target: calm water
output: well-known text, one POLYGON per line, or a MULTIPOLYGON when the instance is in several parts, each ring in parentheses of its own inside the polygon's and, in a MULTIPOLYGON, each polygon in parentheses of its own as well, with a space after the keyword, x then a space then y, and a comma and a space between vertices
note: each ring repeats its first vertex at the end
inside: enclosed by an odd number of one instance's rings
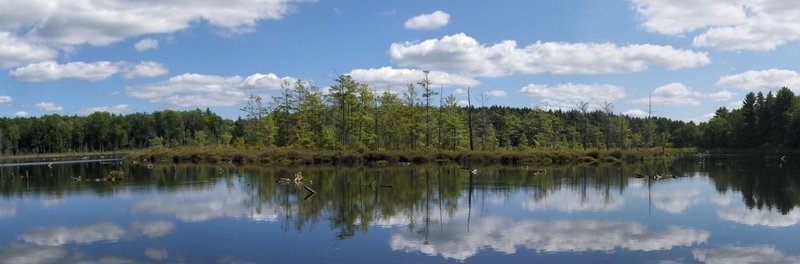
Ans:
POLYGON ((793 157, 782 163, 776 156, 711 158, 701 165, 694 158, 637 165, 585 167, 550 167, 546 174, 536 173, 538 168, 514 167, 480 168, 476 176, 456 167, 356 169, 318 169, 301 168, 278 170, 227 166, 146 167, 121 165, 116 162, 9 167, 0 169, 0 263, 426 263, 449 262, 499 263, 577 263, 598 262, 621 263, 693 263, 800 262, 800 208, 800 169, 792 164, 793 157), (121 167, 129 180, 123 183, 96 182, 92 180, 121 167), (317 192, 313 196, 300 185, 275 182, 280 177, 290 177, 299 170, 305 177, 304 183, 317 192), (680 177, 657 181, 635 178, 636 172, 670 174, 680 177))

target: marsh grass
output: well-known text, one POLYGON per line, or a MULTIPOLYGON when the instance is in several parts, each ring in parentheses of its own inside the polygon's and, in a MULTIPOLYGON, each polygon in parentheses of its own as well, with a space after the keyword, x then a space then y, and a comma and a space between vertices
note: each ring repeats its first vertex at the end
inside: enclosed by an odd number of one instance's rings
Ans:
POLYGON ((430 150, 408 151, 341 151, 282 148, 260 149, 242 149, 229 146, 206 146, 202 147, 154 148, 132 151, 124 158, 129 161, 156 163, 203 163, 214 164, 221 163, 270 165, 275 166, 321 165, 370 166, 378 167, 398 165, 421 164, 433 164, 490 165, 494 164, 509 165, 598 164, 631 163, 659 158, 672 157, 694 152, 694 149, 669 149, 662 153, 661 149, 606 150, 532 150, 464 151, 442 151, 430 150))

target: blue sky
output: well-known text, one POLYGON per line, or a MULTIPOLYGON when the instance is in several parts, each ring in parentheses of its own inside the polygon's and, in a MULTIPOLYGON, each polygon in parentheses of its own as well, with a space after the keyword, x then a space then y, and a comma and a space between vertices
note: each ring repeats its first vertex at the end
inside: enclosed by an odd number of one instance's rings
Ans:
POLYGON ((597 109, 607 102, 613 103, 615 112, 636 116, 646 115, 649 95, 654 114, 682 120, 705 121, 719 106, 736 107, 748 91, 771 91, 786 85, 797 92, 800 82, 795 63, 800 54, 800 6, 789 0, 711 0, 702 2, 661 0, 487 1, 305 1, 269 0, 193 1, 178 0, 152 1, 99 0, 94 1, 0 0, 5 8, 0 13, 0 116, 38 116, 46 114, 85 115, 99 110, 116 113, 149 112, 166 109, 209 108, 230 119, 241 115, 240 108, 248 94, 276 95, 281 82, 299 79, 314 81, 323 91, 337 74, 349 74, 378 91, 404 91, 405 85, 422 79, 422 70, 430 70, 432 84, 464 101, 466 86, 489 97, 485 104, 527 107, 570 109, 582 101, 597 109))

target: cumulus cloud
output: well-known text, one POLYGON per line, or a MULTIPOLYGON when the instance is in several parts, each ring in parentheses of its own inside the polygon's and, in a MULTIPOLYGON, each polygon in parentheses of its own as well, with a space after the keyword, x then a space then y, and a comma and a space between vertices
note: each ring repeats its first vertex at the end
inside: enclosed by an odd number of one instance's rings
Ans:
POLYGON ((463 232, 463 226, 455 224, 446 224, 438 228, 442 231, 428 234, 427 239, 429 243, 423 243, 423 238, 415 233, 394 233, 390 240, 390 247, 395 251, 418 252, 432 256, 439 255, 447 259, 465 260, 475 255, 481 250, 488 248, 507 254, 515 253, 518 247, 524 247, 538 252, 553 253, 571 252, 610 251, 617 249, 637 251, 648 251, 667 250, 681 246, 688 246, 705 242, 711 234, 707 231, 681 227, 669 226, 663 230, 654 232, 639 224, 629 223, 594 221, 557 221, 549 222, 527 221, 513 222, 497 218, 487 218, 473 226, 469 232, 463 232))
POLYGON ((45 61, 24 66, 11 71, 9 75, 21 81, 32 82, 50 81, 70 78, 88 81, 97 81, 106 79, 119 71, 120 67, 119 63, 115 63, 107 61, 101 61, 92 63, 78 62, 73 62, 65 64, 60 64, 54 61, 45 61))
POLYGON ((168 73, 166 67, 159 63, 151 61, 143 61, 125 70, 125 75, 123 76, 127 79, 148 78, 155 77, 163 75, 168 73))
POLYGON ((518 91, 529 96, 534 96, 540 98, 540 102, 545 108, 566 109, 570 109, 574 108, 581 102, 591 102, 598 104, 605 102, 611 102, 619 99, 625 97, 624 88, 608 84, 577 84, 567 83, 553 86, 549 85, 529 84, 518 91))
POLYGON ((676 49, 670 46, 643 44, 620 46, 609 43, 577 43, 539 42, 520 48, 514 40, 508 40, 489 46, 480 43, 475 39, 463 33, 453 35, 445 36, 440 39, 431 39, 420 42, 393 43, 390 47, 389 52, 391 59, 401 66, 450 72, 471 76, 498 77, 516 73, 525 74, 547 73, 562 74, 595 74, 643 71, 656 64, 670 70, 699 67, 711 62, 707 54, 693 51, 676 49))
POLYGON ((694 46, 703 47, 709 47, 721 50, 771 50, 788 42, 800 39, 800 7, 791 1, 728 0, 692 1, 648 0, 631 0, 635 9, 641 18, 642 24, 648 31, 669 35, 681 35, 693 33, 697 33, 692 42, 694 46))
POLYGON ((494 97, 501 97, 499 98, 505 97, 507 96, 506 92, 501 90, 493 90, 486 92, 486 95, 494 97))
POLYGON ((266 74, 257 73, 246 77, 235 76, 229 77, 188 73, 172 77, 166 81, 155 83, 126 87, 126 94, 131 97, 146 100, 153 103, 159 103, 171 106, 185 107, 192 106, 228 106, 237 104, 246 100, 248 94, 265 89, 279 89, 284 82, 293 82, 297 79, 290 77, 279 77, 272 73, 266 74))
POLYGON ((165 67, 159 63, 150 61, 146 62, 142 62, 134 65, 130 63, 121 61, 117 62, 101 61, 88 63, 84 62, 72 62, 64 64, 60 64, 54 61, 46 61, 38 63, 31 64, 9 71, 11 76, 21 81, 32 82, 52 81, 64 79, 76 79, 86 81, 98 81, 108 79, 114 74, 125 73, 126 79, 161 76, 167 72, 165 67))
POLYGON ((403 24, 406 29, 423 30, 428 30, 440 28, 446 26, 449 22, 450 15, 447 13, 440 10, 434 12, 429 14, 424 14, 413 17, 409 19, 403 24))
POLYGON ((24 111, 19 111, 15 113, 15 117, 28 117, 29 115, 30 114, 24 111))
POLYGON ((133 111, 133 107, 126 104, 118 104, 120 105, 108 106, 103 106, 87 108, 81 109, 75 112, 81 115, 89 115, 96 112, 105 112, 114 114, 118 114, 125 113, 133 111))
POLYGON ((732 92, 728 91, 719 91, 721 92, 711 93, 708 96, 712 99, 716 101, 726 101, 731 99, 734 95, 732 92))
POLYGON ((778 250, 774 246, 764 245, 758 245, 754 246, 722 246, 711 249, 696 249, 692 251, 694 258, 702 263, 715 264, 753 263, 796 263, 800 262, 800 256, 787 256, 778 250))
MULTIPOLYGON (((56 58, 57 52, 53 49, 39 45, 31 44, 19 39, 11 33, 0 31, 0 69, 5 69, 22 65, 56 58)), ((6 11, 13 11, 13 9, 3 8, 6 11)), ((0 15, 0 24, 1 22, 3 15, 0 15)), ((5 11, 0 11, 1 14, 5 11)))
POLYGON ((648 113, 639 109, 632 109, 634 110, 630 110, 622 112, 623 115, 626 115, 632 117, 643 118, 648 116, 648 113))
POLYGON ((0 96, 0 105, 4 105, 7 106, 12 104, 13 102, 13 98, 9 96, 0 96))
POLYGON ((189 6, 183 1, 168 1, 150 2, 115 0, 108 1, 70 1, 54 3, 47 1, 17 1, 6 3, 0 14, 0 28, 11 32, 18 31, 32 41, 57 46, 66 46, 87 44, 95 46, 105 46, 131 37, 149 34, 170 33, 185 29, 200 21, 204 21, 211 25, 233 32, 246 32, 254 29, 260 20, 279 20, 293 10, 292 0, 235 0, 222 2, 212 1, 194 2, 189 6))
POLYGON ((153 49, 157 49, 159 45, 159 41, 155 39, 151 38, 146 38, 137 42, 134 46, 135 50, 141 52, 153 49))
POLYGON ((797 92, 800 87, 800 74, 794 71, 781 69, 769 69, 767 70, 754 70, 732 75, 724 76, 719 79, 716 84, 717 86, 725 88, 733 88, 749 90, 766 89, 776 90, 783 87, 787 87, 797 92))
POLYGON ((704 96, 700 93, 695 91, 691 88, 681 83, 671 83, 659 87, 654 90, 651 97, 646 97, 635 100, 636 103, 645 104, 650 103, 660 105, 689 105, 696 106, 701 104, 696 98, 704 96))
POLYGON ((63 107, 61 105, 51 102, 40 102, 35 105, 35 107, 41 111, 50 112, 58 112, 63 111, 63 107))
MULTIPOLYGON (((422 70, 410 69, 396 69, 389 67, 381 67, 383 68, 355 69, 346 74, 351 76, 354 80, 368 84, 372 89, 382 89, 386 88, 397 91, 406 89, 408 84, 415 84, 424 79, 425 75, 422 70)), ((431 71, 429 74, 429 79, 434 87, 442 85, 446 87, 459 86, 463 87, 468 86, 476 86, 481 83, 474 79, 459 75, 438 71, 431 71)))

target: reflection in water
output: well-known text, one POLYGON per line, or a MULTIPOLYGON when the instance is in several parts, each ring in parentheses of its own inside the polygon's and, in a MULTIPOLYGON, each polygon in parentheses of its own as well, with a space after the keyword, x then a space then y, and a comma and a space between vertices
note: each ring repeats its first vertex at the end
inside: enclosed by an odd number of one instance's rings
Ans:
POLYGON ((16 207, 10 206, 11 205, 8 205, 0 207, 0 218, 7 217, 11 217, 16 215, 16 207))
POLYGON ((118 225, 110 223, 96 223, 81 227, 38 227, 27 230, 19 235, 19 240, 29 243, 41 246, 59 246, 72 243, 87 244, 103 241, 108 241, 115 242, 124 239, 136 237, 141 234, 151 238, 164 236, 170 233, 174 227, 173 223, 157 221, 155 222, 134 223, 131 228, 127 231, 118 225))
POLYGON ((117 257, 104 257, 97 259, 93 259, 80 252, 74 251, 69 251, 63 247, 42 246, 19 244, 13 244, 0 249, 0 260, 4 263, 24 264, 31 263, 52 263, 75 264, 116 264, 139 263, 135 261, 117 257))
POLYGON ((425 242, 417 235, 402 232, 393 234, 390 243, 392 250, 417 251, 429 255, 440 255, 446 258, 464 260, 476 254, 481 248, 488 248, 508 254, 515 253, 519 246, 540 252, 554 253, 563 252, 610 251, 618 248, 637 251, 667 250, 679 246, 689 246, 705 242, 711 234, 707 231, 690 228, 670 226, 661 231, 653 232, 639 224, 601 221, 565 221, 543 222, 526 220, 517 222, 499 218, 489 218, 482 221, 468 232, 464 232, 463 226, 454 224, 446 224, 440 232, 432 233, 425 242))
POLYGON ((255 208, 249 208, 246 203, 251 196, 239 190, 232 192, 219 188, 213 189, 204 191, 190 190, 183 190, 139 202, 133 206, 133 211, 139 213, 170 215, 187 222, 201 222, 216 218, 237 218, 246 217, 253 220, 260 221, 273 221, 277 218, 277 214, 266 214, 258 212, 255 208))
POLYGON ((721 219, 734 222, 741 224, 753 226, 780 227, 787 227, 795 225, 800 221, 800 209, 795 208, 786 214, 773 210, 765 209, 747 209, 743 207, 735 208, 726 207, 718 210, 718 214, 721 219))
POLYGON ((671 189, 667 190, 652 191, 652 202, 655 207, 666 212, 676 214, 681 214, 692 205, 700 202, 700 191, 696 189, 687 190, 677 189, 671 189))
POLYGON ((0 259, 2 259, 8 263, 55 263, 67 256, 67 251, 63 248, 59 247, 37 246, 18 244, 14 244, 4 248, 0 248, 0 259))
POLYGON ((762 245, 745 247, 739 246, 722 246, 711 249, 697 249, 692 252, 695 259, 701 262, 711 264, 735 264, 758 263, 800 263, 800 256, 787 256, 778 250, 774 246, 762 245))
POLYGON ((167 250, 165 249, 161 249, 149 248, 145 250, 144 255, 150 259, 156 261, 163 261, 167 259, 168 259, 169 255, 167 250))
POLYGON ((0 203, 0 220, 16 224, 19 229, 0 233, 9 245, 0 250, 0 258, 24 261, 65 263, 80 262, 175 262, 262 263, 265 255, 298 254, 319 256, 340 254, 333 262, 352 260, 342 256, 366 247, 374 251, 374 258, 381 259, 393 254, 408 262, 481 261, 481 252, 491 251, 509 254, 524 252, 546 257, 550 255, 571 256, 602 254, 611 262, 621 262, 629 256, 679 254, 684 258, 712 264, 747 258, 726 258, 740 254, 768 262, 799 261, 793 252, 781 253, 783 245, 750 247, 730 234, 741 232, 757 233, 767 227, 793 231, 800 219, 800 182, 792 174, 797 168, 765 169, 754 164, 732 161, 725 166, 701 167, 692 159, 672 163, 657 161, 651 164, 548 168, 548 174, 537 173, 537 169, 506 167, 482 168, 477 176, 455 167, 345 168, 307 168, 277 169, 225 166, 183 166, 149 169, 145 167, 122 165, 130 180, 122 183, 71 181, 71 177, 95 178, 121 165, 101 166, 86 164, 45 168, 31 167, 0 168, 5 175, 26 171, 36 176, 28 180, 0 178, 0 195, 11 203, 0 203), (31 223, 25 220, 68 208, 82 208, 89 216, 100 214, 90 209, 96 203, 104 206, 110 219, 131 219, 117 223, 78 218, 68 226, 54 218, 31 223), (278 183, 276 179, 293 175, 302 170, 305 184, 317 191, 311 198, 302 185, 278 183), (633 178, 636 173, 672 173, 678 178, 656 181, 633 178), (107 254, 98 248, 125 247, 139 245, 125 252, 133 255, 107 254), (222 240, 206 242, 196 241, 196 235, 222 240), (313 251, 305 250, 310 237, 314 240, 313 251), (718 225, 725 220, 743 225, 718 225), (709 243, 731 243, 737 246, 721 246, 709 243), (237 232, 235 239, 221 234, 237 232), (195 254, 202 254, 197 259, 184 259, 195 254), (268 229, 270 235, 255 234, 268 229), (667 213, 652 214, 656 209, 667 213), (756 174, 763 169, 768 175, 756 174), (170 221, 142 221, 158 219, 170 221))
POLYGON ((625 199, 618 194, 614 193, 609 194, 601 191, 593 190, 582 193, 578 190, 571 189, 563 186, 561 189, 554 190, 545 196, 532 197, 522 202, 522 207, 530 211, 540 211, 555 210, 563 212, 609 212, 618 210, 624 206, 625 199))

